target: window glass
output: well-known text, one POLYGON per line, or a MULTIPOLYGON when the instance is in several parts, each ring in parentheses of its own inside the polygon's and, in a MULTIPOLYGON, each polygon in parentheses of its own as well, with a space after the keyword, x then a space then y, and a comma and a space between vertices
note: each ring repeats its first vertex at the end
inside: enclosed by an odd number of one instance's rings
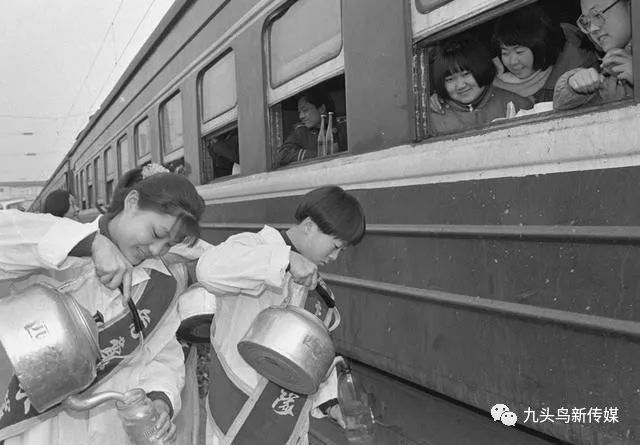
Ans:
POLYGON ((202 118, 203 122, 207 122, 214 118, 231 109, 236 105, 237 97, 235 70, 235 56, 232 51, 219 60, 212 66, 206 70, 201 80, 202 106, 202 118))
POLYGON ((118 158, 119 166, 118 164, 119 171, 119 175, 121 175, 127 171, 128 171, 130 167, 129 162, 129 154, 128 139, 126 135, 119 139, 117 143, 118 153, 118 158))
POLYGON ((162 135, 163 154, 167 154, 183 147, 183 132, 182 111, 181 94, 177 93, 160 107, 160 119, 162 135))
POLYGON ((96 158, 93 163, 94 171, 95 184, 94 184, 96 192, 96 198, 100 198, 102 194, 101 189, 101 184, 103 183, 104 177, 103 171, 101 167, 101 158, 96 158))
POLYGON ((107 176, 113 175, 115 172, 115 159, 114 159, 112 151, 113 151, 111 147, 110 147, 106 150, 105 151, 104 155, 105 171, 107 176))
POLYGON ((150 123, 148 118, 146 118, 136 125, 134 133, 135 135, 135 142, 137 157, 140 158, 150 153, 150 123))
POLYGON ((110 203, 112 198, 114 185, 114 181, 113 179, 106 181, 106 200, 107 204, 110 203))
POLYGON ((80 179, 80 189, 82 204, 82 209, 86 209, 87 208, 86 204, 86 200, 87 194, 85 187, 86 186, 85 179, 84 171, 80 171, 79 177, 80 179))
POLYGON ((300 0, 295 3, 280 17, 273 21, 269 30, 270 66, 270 74, 271 84, 274 88, 295 77, 337 56, 342 48, 342 34, 340 0, 300 0))
POLYGON ((91 171, 93 166, 89 165, 86 167, 87 187, 87 208, 91 208, 93 205, 93 190, 92 173, 91 171))

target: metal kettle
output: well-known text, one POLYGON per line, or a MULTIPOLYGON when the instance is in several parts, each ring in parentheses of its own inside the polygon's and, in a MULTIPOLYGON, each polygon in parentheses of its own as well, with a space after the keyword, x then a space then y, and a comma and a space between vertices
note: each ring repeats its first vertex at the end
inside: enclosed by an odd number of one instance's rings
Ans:
POLYGON ((36 410, 40 413, 62 401, 65 407, 78 410, 89 409, 105 401, 113 399, 120 400, 123 395, 113 392, 96 394, 90 397, 73 396, 88 387, 97 376, 97 364, 100 356, 97 321, 102 321, 99 312, 94 318, 69 295, 43 285, 36 284, 8 297, 0 298, 0 344, 4 349, 14 369, 17 379, 36 410))
POLYGON ((314 315, 302 308, 285 304, 266 308, 257 315, 244 337, 237 345, 238 352, 248 364, 264 377, 289 390, 302 394, 311 394, 317 391, 321 382, 325 380, 334 365, 335 348, 329 334, 340 324, 340 316, 332 293, 323 281, 319 280, 316 290, 326 303, 329 309, 323 322, 314 315))

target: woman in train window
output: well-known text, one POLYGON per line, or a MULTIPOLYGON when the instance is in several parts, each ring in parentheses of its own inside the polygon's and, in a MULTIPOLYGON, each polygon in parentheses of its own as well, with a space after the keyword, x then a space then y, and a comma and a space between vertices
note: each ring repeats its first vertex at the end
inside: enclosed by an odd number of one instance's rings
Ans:
POLYGON ((604 53, 599 70, 592 68, 579 68, 568 72, 561 76, 556 85, 554 95, 554 109, 569 109, 582 106, 620 100, 633 97, 632 29, 631 22, 631 0, 581 0, 581 7, 582 13, 577 22, 578 26, 604 53))
MULTIPOLYGON (((282 166, 297 161, 317 157, 318 136, 320 131, 321 121, 321 116, 330 112, 335 112, 334 102, 326 89, 321 86, 317 86, 302 93, 298 96, 298 110, 300 121, 278 149, 278 164, 282 166)), ((338 151, 345 151, 347 147, 346 116, 335 117, 333 130, 334 138, 338 145, 338 151)))
POLYGON ((430 111, 430 121, 435 135, 453 132, 488 124, 495 119, 509 117, 521 109, 530 109, 533 105, 531 101, 519 95, 491 85, 497 72, 486 47, 476 38, 470 34, 464 34, 442 42, 436 47, 432 65, 432 84, 436 92, 444 101, 442 114, 430 111))
MULTIPOLYGON (((92 391, 125 391, 138 387, 144 390, 159 414, 154 437, 169 442, 175 438, 176 428, 172 421, 173 414, 180 409, 180 393, 184 383, 184 355, 175 335, 180 322, 176 308, 176 297, 184 291, 187 281, 186 267, 181 261, 164 261, 165 254, 176 242, 189 245, 199 238, 199 220, 204 210, 204 203, 193 185, 184 176, 156 171, 151 166, 132 170, 120 179, 108 213, 94 223, 83 224, 46 215, 3 213, 0 217, 3 248, 0 252, 0 279, 11 279, 14 293, 34 283, 45 283, 67 292, 92 314, 99 310, 106 322, 100 326, 99 340, 101 353, 97 379, 90 387, 92 391), (87 257, 93 255, 104 260, 100 263, 87 257), (109 272, 109 262, 119 265, 109 272), (37 270, 41 275, 24 276, 37 270), (131 269, 122 274, 122 265, 131 269), (144 347, 140 347, 140 338, 144 338, 144 347), (116 289, 122 280, 122 290, 116 289)), ((66 411, 58 405, 39 415, 22 394, 14 375, 10 381, 0 413, 0 439, 7 445, 103 445, 129 443, 113 402, 85 411, 66 411)))
POLYGON ((556 23, 538 4, 531 4, 499 18, 495 24, 492 38, 499 55, 494 61, 498 71, 494 84, 498 87, 532 99, 535 103, 552 101, 555 84, 560 76, 571 69, 596 66, 597 60, 595 52, 591 49, 576 26, 566 23, 556 23))
POLYGON ((46 198, 42 210, 43 213, 47 213, 59 217, 65 217, 73 219, 78 219, 79 210, 75 196, 66 190, 60 189, 51 192, 46 198))

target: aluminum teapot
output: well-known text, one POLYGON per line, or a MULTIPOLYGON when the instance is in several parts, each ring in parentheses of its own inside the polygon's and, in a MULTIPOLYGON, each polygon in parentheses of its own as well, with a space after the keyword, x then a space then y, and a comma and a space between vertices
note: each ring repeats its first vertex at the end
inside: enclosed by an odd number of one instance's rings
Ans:
POLYGON ((97 321, 102 321, 99 312, 94 318, 69 295, 43 285, 36 284, 8 297, 0 298, 0 343, 13 367, 20 385, 29 398, 33 407, 40 413, 62 401, 66 408, 81 410, 90 408, 111 399, 120 400, 123 395, 114 392, 100 393, 87 398, 79 396, 68 397, 87 388, 96 377, 98 360, 100 357, 97 321))
POLYGON ((302 394, 314 394, 334 364, 335 349, 329 333, 340 324, 340 316, 332 293, 323 281, 319 280, 316 289, 329 308, 324 323, 311 313, 302 308, 285 304, 266 308, 257 315, 246 334, 236 347, 244 360, 263 376, 286 389, 302 394))

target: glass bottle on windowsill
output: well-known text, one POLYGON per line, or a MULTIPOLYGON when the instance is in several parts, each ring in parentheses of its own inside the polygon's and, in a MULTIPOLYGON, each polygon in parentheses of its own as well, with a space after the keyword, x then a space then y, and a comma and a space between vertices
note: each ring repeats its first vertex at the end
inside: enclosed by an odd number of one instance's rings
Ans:
POLYGON ((317 141, 317 157, 322 157, 326 156, 327 152, 326 129, 325 124, 327 115, 323 114, 322 113, 319 131, 317 141))
POLYGON ((349 444, 368 445, 375 445, 374 417, 369 402, 368 394, 364 390, 352 373, 349 365, 343 360, 339 366, 338 387, 338 398, 344 421, 346 434, 349 444))
POLYGON ((334 137, 334 125, 333 127, 334 113, 329 111, 328 116, 328 121, 326 135, 326 154, 329 155, 335 153, 334 144, 335 144, 334 137))

